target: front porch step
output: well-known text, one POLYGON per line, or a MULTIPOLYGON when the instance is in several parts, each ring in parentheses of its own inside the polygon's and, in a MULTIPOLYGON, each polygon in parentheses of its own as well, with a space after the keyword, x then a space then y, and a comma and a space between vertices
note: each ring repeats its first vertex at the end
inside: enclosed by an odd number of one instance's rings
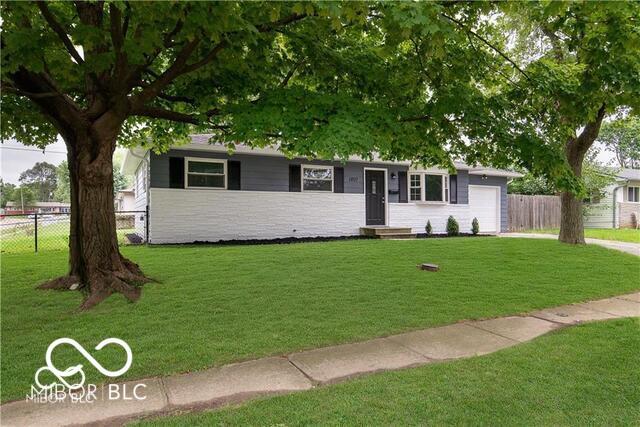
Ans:
POLYGON ((378 239, 411 239, 416 238, 417 234, 415 233, 396 233, 392 234, 382 234, 377 236, 378 239))
POLYGON ((378 226, 369 226, 365 227, 360 227, 360 234, 365 236, 369 236, 378 237, 388 235, 396 235, 411 234, 412 230, 411 227, 400 227, 378 226))

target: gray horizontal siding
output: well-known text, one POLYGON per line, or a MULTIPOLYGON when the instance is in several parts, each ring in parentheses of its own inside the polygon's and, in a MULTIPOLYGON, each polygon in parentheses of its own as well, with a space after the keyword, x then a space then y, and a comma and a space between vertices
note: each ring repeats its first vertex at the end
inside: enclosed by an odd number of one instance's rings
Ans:
MULTIPOLYGON (((504 177, 488 176, 484 179, 478 175, 468 175, 468 185, 474 185, 499 186, 500 188, 500 209, 501 229, 502 233, 508 231, 508 212, 507 189, 507 178, 504 177)), ((468 197, 468 186, 467 187, 467 199, 468 197)))
POLYGON ((231 155, 224 153, 182 150, 170 150, 167 154, 151 154, 151 188, 169 188, 169 157, 192 157, 226 159, 241 161, 241 190, 250 191, 289 191, 289 164, 307 164, 330 165, 344 168, 344 193, 364 193, 364 167, 388 168, 389 192, 397 192, 388 196, 389 202, 399 202, 398 192, 399 186, 397 177, 399 171, 407 171, 408 167, 400 165, 384 165, 372 163, 323 161, 315 161, 303 159, 289 159, 282 157, 239 154, 231 155), (395 179, 390 176, 394 173, 395 179))

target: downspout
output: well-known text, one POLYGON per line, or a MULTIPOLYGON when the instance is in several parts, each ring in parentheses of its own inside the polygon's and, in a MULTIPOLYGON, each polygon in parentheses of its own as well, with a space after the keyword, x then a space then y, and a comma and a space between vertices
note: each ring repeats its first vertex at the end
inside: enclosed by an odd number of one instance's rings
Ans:
POLYGON ((617 192, 620 187, 618 186, 619 187, 615 187, 613 191, 613 227, 614 229, 617 228, 616 225, 617 207, 617 203, 616 196, 617 192))
POLYGON ((146 156, 140 156, 134 153, 133 149, 129 149, 129 152, 132 156, 142 160, 143 166, 145 169, 145 175, 147 175, 145 179, 145 193, 146 201, 145 218, 147 239, 147 244, 150 243, 150 233, 149 208, 150 192, 149 194, 150 182, 150 177, 148 173, 150 171, 148 162, 147 161, 146 156))
POLYGON ((619 189, 624 187, 628 184, 629 180, 625 180, 622 184, 615 187, 612 194, 613 194, 613 229, 618 228, 616 227, 617 211, 617 202, 616 195, 619 189))

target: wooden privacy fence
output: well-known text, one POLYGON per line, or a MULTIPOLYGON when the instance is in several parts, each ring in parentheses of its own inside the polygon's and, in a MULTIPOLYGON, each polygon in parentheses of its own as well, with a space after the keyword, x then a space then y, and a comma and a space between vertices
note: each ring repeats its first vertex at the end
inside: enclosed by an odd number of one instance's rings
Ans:
POLYGON ((508 194, 508 227, 509 231, 517 231, 552 228, 560 228, 560 215, 561 203, 560 196, 532 195, 508 194))

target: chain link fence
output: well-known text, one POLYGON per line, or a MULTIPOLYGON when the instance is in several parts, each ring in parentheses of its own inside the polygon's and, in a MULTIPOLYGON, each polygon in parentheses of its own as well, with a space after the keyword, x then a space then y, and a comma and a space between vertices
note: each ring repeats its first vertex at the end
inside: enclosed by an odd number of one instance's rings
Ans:
MULTIPOLYGON (((33 213, 31 214, 8 214, 0 215, 0 249, 2 253, 14 253, 37 252, 55 250, 68 250, 70 226, 70 213, 33 213)), ((116 211, 116 229, 119 245, 128 245, 143 244, 147 242, 147 213, 143 211, 116 211)))

